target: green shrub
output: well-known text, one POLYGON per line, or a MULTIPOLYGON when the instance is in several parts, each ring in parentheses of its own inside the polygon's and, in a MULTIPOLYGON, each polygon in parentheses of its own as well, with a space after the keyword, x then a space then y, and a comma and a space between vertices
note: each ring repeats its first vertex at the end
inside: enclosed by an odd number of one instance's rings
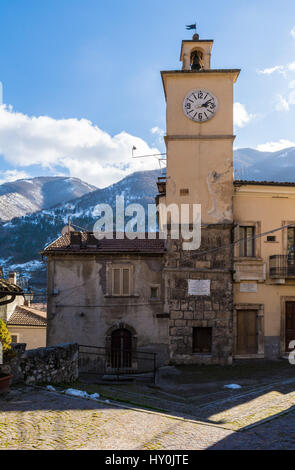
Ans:
POLYGON ((2 344, 3 352, 4 354, 8 352, 11 348, 11 337, 7 327, 4 321, 0 319, 0 340, 2 344))

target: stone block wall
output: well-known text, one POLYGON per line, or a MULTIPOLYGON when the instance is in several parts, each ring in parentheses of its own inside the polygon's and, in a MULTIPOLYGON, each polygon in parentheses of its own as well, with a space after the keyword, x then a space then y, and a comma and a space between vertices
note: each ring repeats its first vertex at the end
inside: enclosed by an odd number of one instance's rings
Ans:
POLYGON ((43 348, 39 348, 25 351, 25 345, 16 345, 15 350, 16 354, 14 358, 10 360, 10 363, 1 367, 4 372, 13 374, 13 383, 22 382, 31 385, 42 383, 69 383, 78 379, 78 344, 74 343, 66 343, 55 346, 43 348))
POLYGON ((202 241, 200 249, 196 251, 181 251, 181 240, 170 240, 168 245, 165 269, 168 281, 168 303, 170 316, 169 321, 169 334, 170 362, 174 364, 232 364, 233 334, 233 263, 232 248, 222 248, 230 245, 232 238, 232 226, 224 224, 210 226, 202 229, 202 241), (212 327, 212 350, 210 354, 193 353, 193 327, 212 327), (188 279, 210 280, 211 288, 209 296, 188 296, 188 279), (214 249, 219 249, 198 257, 198 252, 214 249))

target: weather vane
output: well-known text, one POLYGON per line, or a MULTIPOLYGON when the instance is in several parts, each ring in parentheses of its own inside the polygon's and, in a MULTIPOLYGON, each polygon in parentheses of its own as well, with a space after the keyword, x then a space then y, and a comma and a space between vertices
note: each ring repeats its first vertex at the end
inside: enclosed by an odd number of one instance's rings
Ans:
POLYGON ((186 24, 186 29, 189 30, 195 30, 196 32, 196 23, 193 24, 187 25, 186 24))
POLYGON ((186 30, 195 30, 195 34, 193 36, 193 40, 197 40, 195 41, 199 40, 199 35, 196 30, 197 29, 196 27, 196 23, 193 24, 187 25, 186 26, 186 30))

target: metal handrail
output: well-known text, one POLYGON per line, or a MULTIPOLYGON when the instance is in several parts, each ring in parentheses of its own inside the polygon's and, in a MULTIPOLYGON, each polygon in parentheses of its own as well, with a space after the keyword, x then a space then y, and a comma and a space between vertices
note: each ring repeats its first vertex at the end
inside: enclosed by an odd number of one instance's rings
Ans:
MULTIPOLYGON (((98 349, 106 351, 121 351, 121 349, 119 348, 114 348, 110 347, 108 348, 96 346, 83 345, 79 344, 79 347, 83 347, 88 348, 98 349)), ((157 353, 150 352, 138 350, 139 349, 124 349, 125 352, 140 353, 140 354, 153 355, 153 356, 157 354, 157 353)))
POLYGON ((118 348, 83 345, 79 344, 79 365, 84 373, 85 372, 104 375, 112 375, 114 374, 118 376, 123 375, 146 373, 152 373, 154 384, 156 379, 157 353, 144 351, 133 349, 122 349, 118 348))

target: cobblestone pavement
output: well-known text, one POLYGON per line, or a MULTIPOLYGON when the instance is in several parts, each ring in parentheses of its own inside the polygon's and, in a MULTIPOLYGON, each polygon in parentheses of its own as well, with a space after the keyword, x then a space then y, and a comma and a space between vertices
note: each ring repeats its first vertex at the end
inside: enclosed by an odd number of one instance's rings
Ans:
POLYGON ((152 412, 140 411, 84 399, 71 397, 39 389, 27 388, 18 390, 14 390, 4 399, 0 399, 0 449, 128 449, 166 450, 210 449, 295 449, 295 411, 294 411, 248 431, 238 432, 216 426, 177 419, 152 412))
POLYGON ((295 407, 295 378, 290 378, 256 386, 244 387, 239 390, 227 390, 219 387, 219 392, 207 393, 198 393, 194 396, 184 397, 168 394, 160 389, 152 389, 142 385, 131 384, 122 386, 96 385, 88 385, 79 382, 77 386, 90 392, 99 392, 101 395, 120 402, 131 402, 139 407, 152 408, 174 416, 193 419, 205 423, 217 425, 227 429, 238 431, 257 424, 264 420, 274 417, 295 407))

